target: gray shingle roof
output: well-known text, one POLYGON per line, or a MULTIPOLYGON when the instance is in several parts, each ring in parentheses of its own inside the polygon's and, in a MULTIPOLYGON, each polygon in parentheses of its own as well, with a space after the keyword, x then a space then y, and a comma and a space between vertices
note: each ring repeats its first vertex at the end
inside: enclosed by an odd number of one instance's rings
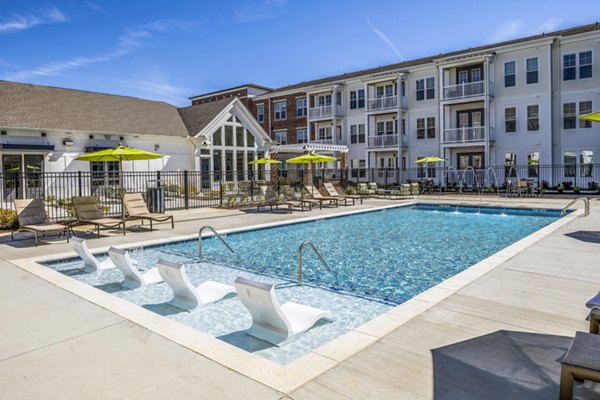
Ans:
POLYGON ((0 126, 4 127, 87 131, 101 133, 113 133, 149 135, 161 135, 187 137, 187 131, 177 111, 177 107, 166 103, 130 97, 37 85, 19 83, 0 80, 0 126))
POLYGON ((180 108, 178 110, 190 136, 194 136, 204 129, 228 104, 234 101, 234 98, 227 98, 201 104, 180 108))

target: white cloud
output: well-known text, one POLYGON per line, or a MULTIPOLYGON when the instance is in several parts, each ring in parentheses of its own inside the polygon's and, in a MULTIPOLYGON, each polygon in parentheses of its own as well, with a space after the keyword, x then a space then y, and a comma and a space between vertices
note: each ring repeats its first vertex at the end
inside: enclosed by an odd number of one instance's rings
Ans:
POLYGON ((557 30, 563 21, 562 19, 552 17, 538 24, 528 23, 521 20, 514 20, 503 23, 494 33, 490 38, 490 41, 495 42, 500 42, 520 37, 551 32, 557 30))
POLYGON ((94 11, 106 14, 106 10, 103 7, 96 3, 88 1, 86 1, 85 4, 87 7, 94 11))
POLYGON ((26 15, 18 14, 13 14, 8 18, 0 19, 0 33, 6 33, 25 30, 41 24, 46 24, 66 22, 67 18, 60 10, 55 7, 45 9, 40 9, 26 15))
POLYGON ((399 58, 401 62, 402 61, 406 60, 405 59, 401 54, 397 48, 389 38, 388 36, 383 33, 383 32, 372 25, 368 17, 367 16, 367 21, 369 28, 385 42, 399 58))
POLYGON ((239 8, 234 9, 234 21, 243 23, 252 22, 272 18, 279 14, 283 13, 286 0, 262 0, 248 3, 239 8))
POLYGON ((107 52, 88 56, 78 56, 64 61, 49 63, 33 69, 19 71, 11 74, 6 74, 3 78, 9 80, 25 80, 30 78, 42 76, 45 77, 59 75, 67 71, 80 68, 94 64, 112 61, 116 60, 133 52, 146 43, 148 39, 158 32, 165 33, 175 29, 188 29, 195 24, 191 22, 185 21, 166 20, 168 21, 156 21, 133 29, 129 29, 125 34, 119 37, 116 46, 111 50, 107 52))

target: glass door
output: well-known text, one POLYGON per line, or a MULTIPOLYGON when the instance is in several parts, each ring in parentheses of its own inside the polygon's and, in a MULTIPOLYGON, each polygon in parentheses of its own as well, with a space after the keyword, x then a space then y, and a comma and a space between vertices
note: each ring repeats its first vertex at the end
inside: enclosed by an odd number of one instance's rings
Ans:
POLYGON ((21 188, 22 156, 14 154, 2 155, 3 187, 3 199, 6 201, 11 201, 16 198, 20 198, 21 188))
POLYGON ((23 169, 25 173, 25 198, 45 198, 44 191, 44 186, 42 178, 43 174, 43 165, 44 155, 24 155, 24 167, 23 169))

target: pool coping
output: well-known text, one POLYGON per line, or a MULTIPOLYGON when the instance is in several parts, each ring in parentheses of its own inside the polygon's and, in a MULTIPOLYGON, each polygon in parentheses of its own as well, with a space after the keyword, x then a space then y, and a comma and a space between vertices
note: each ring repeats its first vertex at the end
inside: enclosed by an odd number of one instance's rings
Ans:
MULTIPOLYGON (((13 264, 55 285, 145 328, 194 352, 226 367, 283 393, 289 393, 378 341, 389 333, 481 277, 534 243, 568 223, 582 214, 582 210, 576 210, 518 241, 418 295, 289 363, 282 365, 245 351, 202 332, 160 315, 43 266, 37 262, 73 257, 74 252, 14 260, 13 264)), ((358 210, 347 211, 333 215, 324 215, 299 218, 294 220, 269 223, 219 230, 223 234, 234 233, 296 223, 306 222, 418 204, 442 204, 430 201, 412 202, 358 210)), ((116 247, 134 247, 158 245, 174 241, 196 239, 198 234, 191 234, 162 239, 125 244, 116 247)), ((107 252, 108 246, 94 249, 94 253, 107 252)), ((535 209, 535 207, 515 207, 526 209, 535 209)))

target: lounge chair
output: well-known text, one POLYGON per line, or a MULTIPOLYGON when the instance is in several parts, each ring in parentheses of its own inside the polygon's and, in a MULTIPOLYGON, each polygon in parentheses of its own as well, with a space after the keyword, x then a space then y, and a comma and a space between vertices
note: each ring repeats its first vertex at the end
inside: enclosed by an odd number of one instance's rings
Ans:
POLYGON ((103 217, 97 203, 97 197, 93 196, 74 196, 72 198, 73 204, 78 222, 82 224, 90 224, 95 226, 97 230, 97 236, 100 237, 100 227, 113 228, 123 227, 122 228, 124 236, 126 234, 125 227, 125 221, 122 219, 107 217, 103 217))
POLYGON ((357 190, 358 194, 364 196, 369 196, 374 195, 377 193, 373 190, 369 189, 366 183, 358 183, 357 186, 357 190))
POLYGON ((38 233, 44 235, 47 233, 58 232, 60 237, 63 232, 66 236, 67 243, 69 240, 69 227, 66 225, 50 222, 42 200, 38 198, 39 199, 19 199, 15 200, 15 207, 19 225, 18 229, 11 231, 11 240, 14 240, 14 233, 22 231, 33 232, 35 239, 35 245, 38 246, 38 233))
POLYGON ((332 183, 328 182, 327 181, 324 185, 324 186, 329 196, 334 197, 338 197, 341 199, 345 199, 346 203, 344 204, 347 205, 347 199, 352 199, 352 204, 355 205, 355 199, 359 199, 362 205, 363 201, 363 197, 358 195, 354 195, 340 194, 336 189, 332 183))
POLYGON ((129 252, 127 250, 110 247, 108 251, 109 258, 112 262, 122 273, 124 277, 122 284, 122 286, 132 289, 138 288, 157 283, 164 282, 156 267, 154 267, 142 274, 133 263, 129 256, 129 252))
POLYGON ((338 197, 331 197, 323 196, 317 189, 312 186, 304 186, 306 192, 307 192, 311 195, 313 199, 319 200, 323 202, 328 201, 330 205, 333 204, 337 207, 339 206, 339 202, 340 198, 338 197))
POLYGON ((396 188, 391 190, 390 192, 390 196, 402 197, 404 198, 411 197, 410 185, 408 184, 401 184, 396 188))
POLYGON ((157 266, 158 271, 163 280, 170 286, 174 293, 174 297, 170 304, 182 309, 188 310, 213 303, 230 294, 235 293, 235 288, 229 285, 213 281, 206 281, 195 288, 190 282, 185 271, 183 264, 171 262, 163 259, 159 259, 157 266))
POLYGON ((171 221, 172 229, 174 228, 174 224, 173 215, 161 213, 153 213, 148 210, 147 205, 141 193, 126 193, 123 197, 123 202, 130 220, 142 220, 140 221, 148 220, 150 224, 150 231, 153 231, 153 222, 162 222, 171 221))
POLYGON ((286 185, 281 185, 281 191, 283 195, 285 200, 290 202, 297 203, 302 209, 305 204, 311 212, 313 206, 319 205, 322 210, 322 201, 316 199, 304 198, 300 198, 296 195, 291 187, 286 185))
POLYGON ((73 237, 71 243, 73 249, 76 253, 84 262, 84 271, 89 272, 100 272, 104 270, 113 269, 117 267, 109 257, 102 261, 100 261, 92 254, 87 246, 86 240, 78 237, 73 237))
POLYGON ((600 382, 600 335, 582 332, 577 332, 571 346, 565 355, 561 358, 560 400, 571 400, 573 396, 573 390, 574 380, 588 380, 600 382))
POLYGON ((278 196, 271 187, 267 185, 260 188, 263 193, 264 197, 264 201, 257 203, 257 212, 261 210, 259 208, 269 206, 272 212, 274 206, 278 210, 280 206, 287 206, 289 212, 292 212, 292 208, 295 204, 289 201, 281 201, 278 196))
POLYGON ((410 194, 412 196, 419 196, 421 192, 420 191, 420 186, 418 182, 411 182, 410 184, 409 182, 410 194))
POLYGON ((248 310, 252 316, 252 324, 246 333, 250 335, 278 346, 292 342, 297 339, 321 319, 333 320, 331 313, 315 308, 291 302, 286 303, 280 306, 275 295, 274 285, 262 283, 239 277, 235 281, 236 291, 242 303, 248 310))

